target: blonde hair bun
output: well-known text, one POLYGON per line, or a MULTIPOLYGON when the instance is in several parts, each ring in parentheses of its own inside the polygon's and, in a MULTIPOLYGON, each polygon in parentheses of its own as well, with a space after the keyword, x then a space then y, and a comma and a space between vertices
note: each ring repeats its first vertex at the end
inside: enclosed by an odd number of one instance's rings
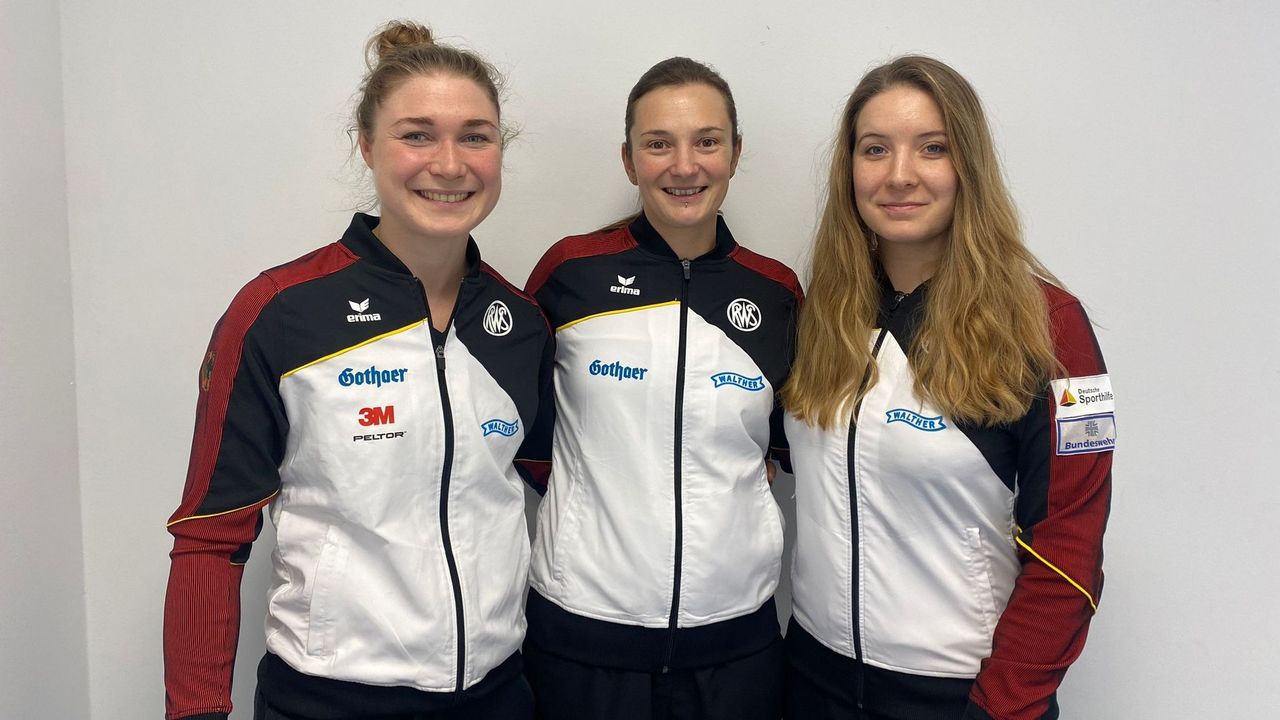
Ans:
POLYGON ((370 70, 375 69, 379 64, 397 53, 410 48, 436 45, 430 28, 419 23, 407 20, 394 20, 389 22, 370 38, 366 47, 366 64, 370 70))

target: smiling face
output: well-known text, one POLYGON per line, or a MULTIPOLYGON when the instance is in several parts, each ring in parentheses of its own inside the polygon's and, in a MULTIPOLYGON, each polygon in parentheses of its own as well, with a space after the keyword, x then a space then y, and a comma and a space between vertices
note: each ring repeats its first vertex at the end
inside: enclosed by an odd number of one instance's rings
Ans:
POLYGON ((852 178, 856 209, 863 221, 880 238, 880 253, 900 254, 935 262, 941 259, 953 218, 958 188, 958 177, 952 162, 942 114, 937 104, 929 94, 913 86, 895 85, 866 101, 856 121, 852 154, 852 178))
POLYGON ((371 132, 359 140, 362 156, 372 173, 382 215, 377 234, 392 249, 407 243, 432 242, 464 242, 472 230, 491 213, 500 195, 502 147, 498 111, 484 89, 470 79, 440 73, 408 77, 388 95, 375 114, 371 132))
POLYGON ((639 189, 645 214, 655 229, 669 241, 687 238, 714 239, 716 215, 725 197, 741 151, 741 143, 735 138, 725 99, 718 90, 706 84, 695 83, 655 88, 635 101, 633 122, 628 143, 622 147, 623 164, 629 178, 639 189))

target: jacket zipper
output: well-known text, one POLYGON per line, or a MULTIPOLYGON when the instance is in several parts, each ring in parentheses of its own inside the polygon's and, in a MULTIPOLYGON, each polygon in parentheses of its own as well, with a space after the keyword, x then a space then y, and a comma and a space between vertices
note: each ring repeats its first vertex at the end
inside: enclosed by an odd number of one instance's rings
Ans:
MULTIPOLYGON (((855 566, 852 573, 851 597, 854 614, 852 626, 856 666, 856 702, 859 710, 863 709, 865 682, 865 666, 860 626, 861 604, 859 600, 860 580, 860 527, 858 517, 858 496, 856 488, 856 430, 863 400, 859 399, 852 413, 847 449, 852 547, 852 555, 855 566)), ((876 361, 888 329, 886 322, 878 334, 872 350, 870 362, 876 361)), ((887 312, 891 315, 895 312, 908 293, 897 292, 887 312)), ((870 379, 871 367, 867 367, 857 393, 863 392, 870 379)))
MULTIPOLYGON (((446 364, 443 341, 438 347, 432 337, 444 425, 444 453, 441 477, 439 519, 442 541, 451 581, 455 608, 455 620, 457 628, 457 664, 456 692, 461 692, 464 688, 466 643, 463 601, 457 563, 452 549, 448 518, 448 505, 454 449, 454 430, 451 406, 446 379, 446 364)), ((426 312, 429 335, 435 331, 422 282, 415 277, 426 312)), ((445 330, 446 337, 453 320, 452 314, 445 330)), ((454 315, 459 301, 455 300, 454 315)))
POLYGON ((668 672, 674 653, 675 636, 677 631, 682 572, 683 519, 682 514, 682 464, 683 402, 686 368, 688 309, 688 296, 691 273, 691 260, 680 259, 683 278, 681 290, 678 351, 675 396, 674 429, 674 472, 675 542, 672 601, 669 622, 669 642, 662 669, 663 674, 668 672))

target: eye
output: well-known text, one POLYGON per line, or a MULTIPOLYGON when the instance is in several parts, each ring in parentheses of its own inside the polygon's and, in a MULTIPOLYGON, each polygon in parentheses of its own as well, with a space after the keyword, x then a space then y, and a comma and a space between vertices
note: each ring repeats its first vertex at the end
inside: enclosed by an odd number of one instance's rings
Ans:
POLYGON ((884 146, 876 144, 871 144, 863 148, 863 154, 872 157, 879 157, 887 154, 888 150, 884 146))
POLYGON ((427 142, 431 139, 425 132, 417 131, 411 131, 401 136, 401 139, 412 144, 422 144, 427 142))
POLYGON ((466 135, 462 138, 462 142, 469 145, 485 145, 490 144, 493 142, 491 137, 483 133, 471 133, 466 135))
POLYGON ((670 146, 666 140, 658 139, 652 139, 645 144, 646 149, 657 151, 667 150, 670 146))
POLYGON ((947 150, 946 146, 942 143, 938 142, 932 142, 927 144, 924 148, 925 154, 936 155, 946 154, 947 150))
POLYGON ((709 137, 699 138, 696 144, 698 148, 713 148, 719 146, 720 142, 717 138, 709 137))

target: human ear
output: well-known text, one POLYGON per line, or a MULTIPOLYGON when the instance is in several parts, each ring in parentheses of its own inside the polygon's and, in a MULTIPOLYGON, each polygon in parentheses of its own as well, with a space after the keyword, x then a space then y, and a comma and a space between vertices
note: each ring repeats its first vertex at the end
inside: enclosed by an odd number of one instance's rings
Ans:
POLYGON ((628 143, 625 142, 620 145, 621 157, 624 168, 630 182, 634 185, 638 185, 638 180, 632 158, 628 147, 628 143))

